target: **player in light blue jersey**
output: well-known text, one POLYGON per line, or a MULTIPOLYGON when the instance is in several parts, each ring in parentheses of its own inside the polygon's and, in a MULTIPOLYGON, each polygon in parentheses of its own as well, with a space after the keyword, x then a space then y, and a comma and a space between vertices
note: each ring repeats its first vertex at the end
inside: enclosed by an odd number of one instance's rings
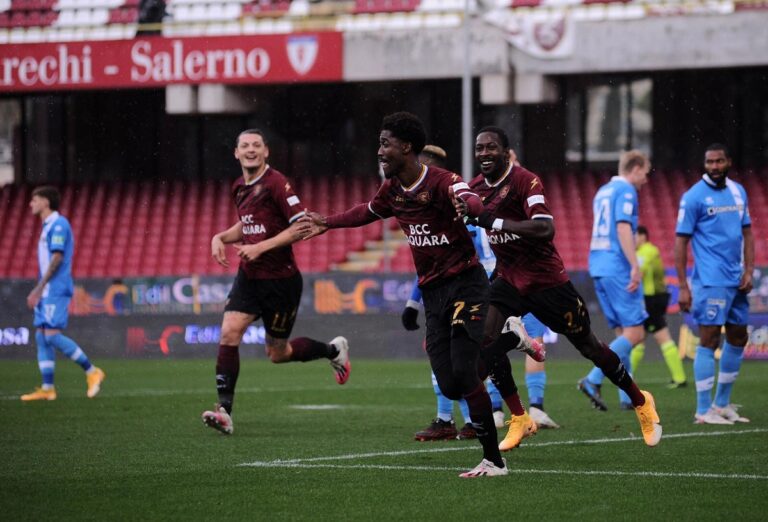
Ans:
POLYGON ((87 356, 75 342, 61 333, 66 328, 68 321, 68 307, 73 294, 73 282, 71 273, 74 248, 74 240, 70 224, 66 218, 59 214, 60 195, 54 187, 42 186, 33 190, 29 205, 33 214, 41 218, 43 225, 38 245, 39 281, 27 297, 27 305, 34 310, 34 325, 37 329, 36 340, 38 351, 38 363, 42 378, 42 385, 33 392, 21 396, 21 401, 54 400, 58 397, 54 386, 55 348, 81 366, 86 373, 87 387, 87 396, 93 399, 99 392, 106 373, 92 365, 87 356))
MULTIPOLYGON (((625 367, 631 372, 630 354, 633 346, 643 340, 645 335, 644 323, 648 316, 645 309, 644 296, 640 285, 641 273, 636 253, 635 234, 638 223, 638 191, 647 181, 650 163, 646 155, 636 149, 621 154, 617 175, 599 189, 593 200, 593 224, 589 260, 589 271, 594 283, 599 302, 610 327, 615 330, 617 337, 609 346, 618 356, 625 367)), ((599 391, 604 377, 602 370, 595 366, 585 378, 579 381, 578 388, 588 397, 595 408, 605 411, 607 407, 599 391)), ((621 409, 630 410, 634 409, 628 396, 623 391, 618 390, 621 409)))
POLYGON ((726 177, 732 161, 727 149, 723 144, 713 144, 706 149, 704 165, 706 174, 681 197, 678 216, 674 256, 680 286, 679 302, 682 312, 691 311, 699 328, 700 342, 694 360, 694 373, 697 394, 696 423, 707 424, 730 424, 750 421, 738 413, 730 400, 732 388, 740 369, 744 348, 748 340, 747 326, 749 309, 747 295, 753 288, 754 245, 746 191, 743 186, 726 177), (716 394, 713 403, 711 394, 715 379, 714 351, 720 346, 722 325, 725 325, 725 342, 722 349, 716 394), (690 288, 686 276, 688 242, 692 244, 694 265, 690 288))

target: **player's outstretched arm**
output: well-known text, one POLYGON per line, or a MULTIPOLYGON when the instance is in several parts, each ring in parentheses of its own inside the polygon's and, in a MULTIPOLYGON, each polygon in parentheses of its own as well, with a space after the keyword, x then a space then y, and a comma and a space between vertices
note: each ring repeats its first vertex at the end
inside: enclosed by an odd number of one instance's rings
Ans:
POLYGON ((292 244, 304 238, 310 231, 310 224, 303 222, 299 219, 278 234, 272 237, 255 244, 243 245, 234 245, 239 257, 250 262, 254 261, 266 252, 275 249, 284 247, 292 244))
POLYGON ((552 219, 546 218, 541 218, 517 221, 507 219, 497 218, 486 210, 479 217, 468 220, 467 223, 485 228, 491 230, 503 231, 512 233, 519 236, 531 239, 552 240, 555 234, 555 227, 552 219))
POLYGON ((211 240, 211 255, 219 264, 225 267, 229 267, 229 263, 226 257, 225 245, 242 240, 242 223, 238 221, 228 229, 215 234, 211 240))
POLYGON ((318 213, 309 211, 308 209, 305 209, 305 215, 300 218, 297 222, 305 224, 308 228, 308 232, 303 236, 304 241, 325 233, 328 229, 325 217, 318 213))

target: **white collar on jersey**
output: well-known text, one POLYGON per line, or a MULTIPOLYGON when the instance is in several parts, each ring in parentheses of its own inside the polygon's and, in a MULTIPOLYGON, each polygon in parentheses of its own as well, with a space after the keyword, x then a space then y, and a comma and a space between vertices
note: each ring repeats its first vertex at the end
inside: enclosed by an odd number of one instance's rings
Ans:
POLYGON ((514 166, 514 164, 510 163, 507 168, 503 175, 495 182, 493 183, 489 183, 488 179, 486 177, 484 180, 487 186, 490 187, 495 187, 502 183, 510 173, 514 166))
POLYGON ((702 177, 703 181, 710 186, 715 189, 720 190, 724 189, 726 187, 728 180, 727 176, 726 178, 726 182, 727 183, 722 186, 717 185, 710 177, 707 173, 706 173, 702 175, 702 177))
POLYGON ((43 227, 44 227, 52 223, 57 219, 58 219, 60 215, 58 211, 53 211, 43 222, 43 227))
POLYGON ((260 180, 261 179, 262 179, 266 172, 270 169, 270 165, 266 163, 264 171, 257 177, 249 182, 245 183, 246 187, 254 184, 260 180))
POLYGON ((426 177, 428 169, 427 165, 421 164, 422 169, 421 173, 415 182, 411 186, 407 187, 403 186, 403 190, 407 192, 410 191, 416 190, 426 177))

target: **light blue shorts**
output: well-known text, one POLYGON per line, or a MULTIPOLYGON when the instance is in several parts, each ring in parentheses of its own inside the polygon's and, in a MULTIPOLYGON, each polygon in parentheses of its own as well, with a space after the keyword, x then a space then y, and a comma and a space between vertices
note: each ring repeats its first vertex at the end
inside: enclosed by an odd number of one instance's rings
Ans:
POLYGON ((742 325, 748 325, 749 305, 747 295, 734 287, 709 287, 694 285, 692 289, 693 296, 692 313, 695 322, 700 325, 715 326, 721 326, 725 324, 742 325))
POLYGON ((629 283, 629 277, 596 277, 594 281, 597 296, 610 328, 627 327, 642 325, 648 317, 645 307, 644 297, 641 284, 634 292, 627 292, 626 287, 629 283))
POLYGON ((34 310, 34 326, 38 328, 53 329, 66 329, 68 322, 68 307, 71 300, 71 296, 49 296, 41 298, 34 310))
POLYGON ((547 327, 542 323, 532 314, 528 313, 529 314, 524 315, 522 319, 525 328, 529 336, 533 338, 543 337, 546 331, 547 327))

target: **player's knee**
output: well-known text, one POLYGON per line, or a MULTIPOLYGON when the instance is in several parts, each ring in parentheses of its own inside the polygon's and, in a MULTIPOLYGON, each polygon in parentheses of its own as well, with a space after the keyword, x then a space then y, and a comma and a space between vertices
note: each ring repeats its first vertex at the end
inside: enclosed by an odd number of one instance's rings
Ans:
POLYGON ((727 332, 726 338, 729 344, 733 346, 740 347, 746 346, 748 339, 748 333, 745 328, 741 331, 731 332, 727 332))

